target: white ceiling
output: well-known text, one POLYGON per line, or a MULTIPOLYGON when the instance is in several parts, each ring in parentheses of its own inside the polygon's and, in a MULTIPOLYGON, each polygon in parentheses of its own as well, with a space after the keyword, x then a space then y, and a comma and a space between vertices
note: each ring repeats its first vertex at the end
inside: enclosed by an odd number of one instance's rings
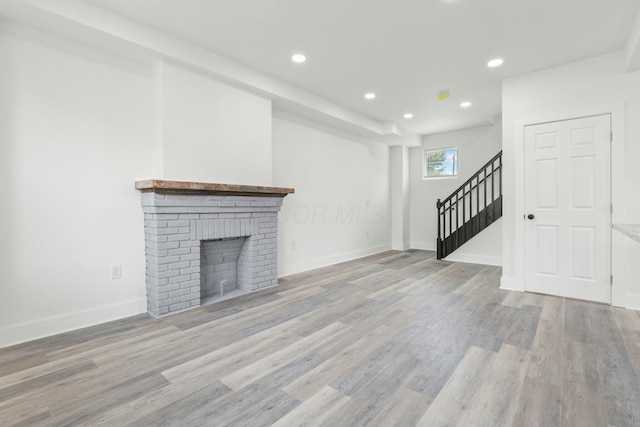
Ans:
POLYGON ((337 104, 377 120, 394 122, 418 134, 426 134, 490 123, 501 113, 500 80, 624 49, 640 5, 638 0, 324 0, 84 0, 210 50, 337 104), (293 64, 289 57, 295 52, 303 52, 309 58, 305 64, 293 64), (505 64, 497 69, 487 69, 486 62, 494 57, 504 57, 505 64), (438 102, 435 95, 442 89, 451 90, 450 101, 438 102), (367 90, 377 93, 376 100, 368 101, 362 97, 367 90), (474 103, 468 110, 458 106, 463 99, 474 103), (407 111, 415 115, 410 121, 402 117, 407 111))

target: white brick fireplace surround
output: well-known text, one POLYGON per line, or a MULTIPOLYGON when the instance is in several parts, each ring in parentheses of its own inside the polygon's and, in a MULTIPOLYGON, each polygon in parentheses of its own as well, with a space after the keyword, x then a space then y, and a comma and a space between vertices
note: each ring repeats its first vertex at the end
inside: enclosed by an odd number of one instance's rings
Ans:
POLYGON ((144 215, 147 303, 147 311, 157 318, 202 305, 201 298, 209 294, 215 285, 202 283, 204 276, 201 272, 201 248, 218 240, 224 245, 230 238, 245 238, 237 258, 235 280, 238 289, 249 292, 277 284, 277 216, 286 195, 295 192, 289 188, 261 187, 252 186, 155 180, 136 181, 136 188, 142 191, 141 200, 144 215))

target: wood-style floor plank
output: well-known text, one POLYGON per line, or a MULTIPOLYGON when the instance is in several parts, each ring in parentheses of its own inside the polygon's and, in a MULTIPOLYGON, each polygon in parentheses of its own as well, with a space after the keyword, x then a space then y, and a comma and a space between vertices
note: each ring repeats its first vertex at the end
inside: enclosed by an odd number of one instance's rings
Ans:
POLYGON ((317 392, 304 401, 303 403, 281 418, 273 425, 279 427, 305 427, 322 426, 335 412, 339 410, 350 401, 349 397, 329 386, 324 386, 317 392))
POLYGON ((560 386, 548 383, 541 380, 526 377, 524 382, 515 415, 512 425, 524 427, 555 426, 561 426, 561 391, 560 386))
POLYGON ((430 251, 389 251, 279 279, 280 286, 160 319, 141 315, 0 350, 0 426, 16 426, 370 426, 635 426, 640 425, 640 316, 635 312, 593 303, 543 295, 499 290, 501 271, 498 267, 440 261, 430 251))
POLYGON ((238 390, 243 388, 285 365, 290 360, 294 358, 299 354, 319 350, 324 345, 334 339, 339 334, 344 332, 349 329, 348 325, 338 322, 336 322, 313 334, 303 338, 284 348, 273 352, 257 361, 241 367, 233 372, 220 378, 222 382, 234 390, 238 390))
POLYGON ((533 345, 531 351, 527 375, 530 378, 540 382, 560 386, 562 381, 564 359, 563 346, 558 344, 564 342, 564 331, 559 323, 546 320, 540 320, 533 345))
POLYGON ((513 425, 517 408, 521 398, 522 390, 529 359, 529 351, 505 343, 489 367, 487 375, 476 397, 466 413, 459 421, 463 425, 513 425))
POLYGON ((597 368, 597 360, 594 353, 587 344, 569 339, 564 344, 562 385, 561 394, 562 409, 561 416, 562 426, 578 426, 585 425, 588 421, 590 425, 608 425, 602 390, 601 381, 597 368))
POLYGON ((492 365, 496 356, 495 352, 476 347, 470 347, 467 353, 441 391, 433 401, 426 412, 417 425, 421 427, 434 426, 446 426, 458 424, 458 420, 463 417, 479 396, 479 392, 489 373, 487 367, 492 365))
POLYGON ((308 399, 345 372, 351 370, 365 358, 383 346, 387 344, 392 337, 396 334, 395 330, 384 325, 382 325, 348 345, 341 351, 328 359, 323 363, 302 375, 296 380, 286 386, 283 390, 295 397, 303 401, 308 399))

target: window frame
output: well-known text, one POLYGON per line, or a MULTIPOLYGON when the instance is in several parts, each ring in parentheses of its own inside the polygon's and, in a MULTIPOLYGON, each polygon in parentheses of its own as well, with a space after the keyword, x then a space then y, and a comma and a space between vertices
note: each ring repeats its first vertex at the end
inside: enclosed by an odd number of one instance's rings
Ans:
POLYGON ((458 154, 459 154, 457 145, 453 147, 451 147, 432 149, 427 149, 423 150, 422 163, 422 176, 423 180, 444 179, 458 179, 458 171, 459 163, 458 154), (454 174, 450 175, 428 175, 428 157, 430 153, 446 152, 451 150, 455 150, 455 157, 453 169, 454 174))

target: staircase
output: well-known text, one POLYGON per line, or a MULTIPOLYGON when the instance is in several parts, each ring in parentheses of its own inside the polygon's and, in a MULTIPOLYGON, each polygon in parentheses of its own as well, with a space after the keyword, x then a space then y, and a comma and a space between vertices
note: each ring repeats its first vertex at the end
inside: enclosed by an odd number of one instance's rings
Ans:
POLYGON ((437 199, 438 219, 437 259, 443 259, 502 216, 502 150, 462 185, 443 201, 437 199))

